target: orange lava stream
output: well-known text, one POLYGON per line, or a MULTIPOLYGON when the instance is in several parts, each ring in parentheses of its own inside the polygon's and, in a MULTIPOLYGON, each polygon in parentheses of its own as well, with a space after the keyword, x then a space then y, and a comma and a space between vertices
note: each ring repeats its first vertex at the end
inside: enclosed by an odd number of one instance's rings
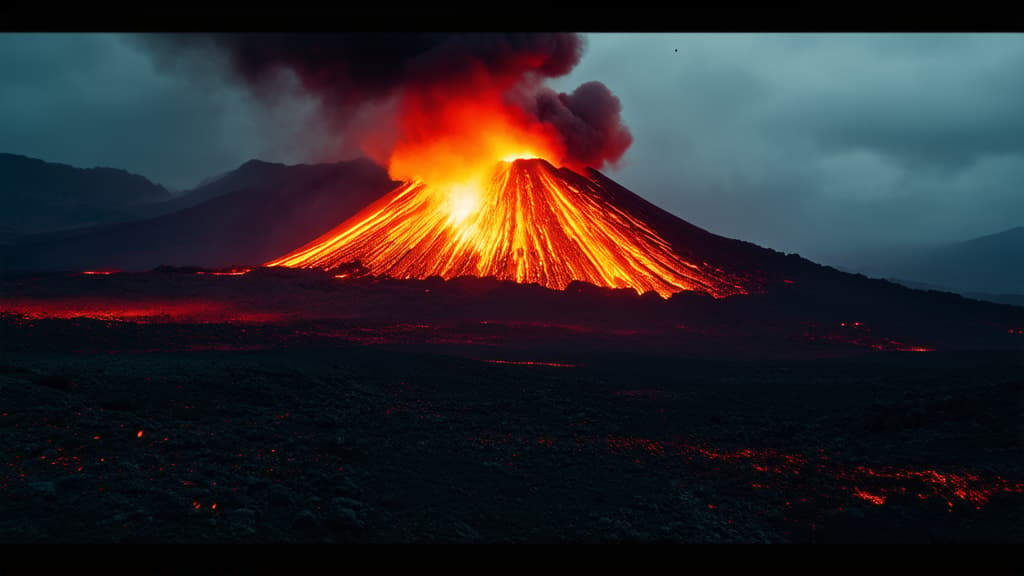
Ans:
POLYGON ((640 293, 654 291, 664 297, 685 290, 703 291, 719 298, 745 292, 715 269, 687 261, 642 220, 616 205, 600 185, 583 177, 570 177, 540 158, 499 163, 487 184, 429 186, 418 180, 404 184, 325 235, 281 258, 268 262, 267 266, 329 269, 358 260, 371 274, 405 278, 480 276, 563 289, 576 280, 606 287, 633 289, 640 293))

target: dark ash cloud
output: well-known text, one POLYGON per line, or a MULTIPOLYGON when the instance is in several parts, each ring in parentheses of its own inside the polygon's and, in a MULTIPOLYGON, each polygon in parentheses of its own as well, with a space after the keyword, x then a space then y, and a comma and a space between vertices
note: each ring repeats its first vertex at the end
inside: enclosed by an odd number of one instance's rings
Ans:
POLYGON ((620 116, 621 104, 606 86, 598 82, 587 82, 568 94, 559 94, 545 87, 545 80, 566 75, 579 63, 585 46, 581 35, 566 33, 481 33, 439 34, 425 33, 381 34, 192 34, 143 36, 138 40, 166 65, 180 59, 183 54, 209 52, 224 55, 238 77, 248 88, 274 99, 278 87, 272 80, 283 71, 292 72, 306 91, 318 99, 337 133, 382 140, 380 134, 364 134, 353 121, 370 106, 377 105, 373 126, 388 126, 387 114, 395 109, 379 104, 407 92, 437 94, 441 90, 472 86, 482 78, 507 92, 507 100, 557 129, 568 155, 566 163, 599 167, 618 160, 633 141, 620 116))
MULTIPOLYGON (((557 124, 576 156, 589 157, 603 145, 588 146, 588 134, 620 145, 629 133, 634 141, 608 175, 658 205, 713 232, 812 257, 894 243, 948 243, 1024 225, 1024 62, 1024 37, 1019 34, 664 34, 504 35, 500 43, 489 37, 417 35, 382 49, 373 57, 393 65, 326 71, 320 64, 296 70, 293 61, 334 62, 309 46, 284 59, 279 46, 269 55, 254 38, 194 36, 187 43, 162 35, 72 34, 0 34, 0 150, 84 167, 111 166, 136 172, 167 186, 183 188, 253 158, 288 163, 345 160, 359 152, 350 134, 378 134, 387 148, 387 119, 394 114, 394 86, 467 71, 532 70, 533 80, 510 88, 509 97, 528 112, 557 124), (619 113, 619 122, 583 121, 592 102, 606 120, 619 113), (613 98, 581 85, 596 80, 615 90, 613 98), (552 58, 515 60, 526 46, 552 58), (238 61, 218 42, 238 45, 238 61), (347 107, 324 105, 327 92, 347 107)), ((361 50, 366 39, 350 38, 347 50, 361 50)))
POLYGON ((601 82, 593 81, 583 84, 568 94, 546 89, 539 92, 536 97, 536 111, 538 118, 555 126, 561 134, 569 156, 585 165, 600 167, 607 161, 614 163, 623 155, 632 142, 632 136, 621 120, 621 101, 601 82))

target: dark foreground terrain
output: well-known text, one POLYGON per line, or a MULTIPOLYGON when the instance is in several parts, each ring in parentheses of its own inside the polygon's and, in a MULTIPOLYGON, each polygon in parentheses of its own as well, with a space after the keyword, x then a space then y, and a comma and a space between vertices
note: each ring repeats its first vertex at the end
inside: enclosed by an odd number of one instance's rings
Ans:
MULTIPOLYGON (((676 318, 582 322, 538 325, 491 319, 466 300, 443 326, 425 316, 401 323, 366 314, 387 297, 382 289, 362 295, 308 280, 292 293, 265 285, 259 290, 284 310, 315 293, 351 303, 350 313, 320 319, 211 305, 223 290, 249 293, 255 279, 110 275, 102 278, 17 280, 5 284, 5 314, 0 320, 0 502, 0 542, 27 542, 799 542, 1024 543, 1024 360, 1013 327, 995 326, 1004 339, 991 348, 891 345, 907 338, 865 332, 861 324, 808 331, 808 319, 753 335, 738 322, 680 324, 676 318), (933 349, 928 352, 897 351, 900 347, 933 349)), ((637 296, 631 306, 662 306, 637 296)))

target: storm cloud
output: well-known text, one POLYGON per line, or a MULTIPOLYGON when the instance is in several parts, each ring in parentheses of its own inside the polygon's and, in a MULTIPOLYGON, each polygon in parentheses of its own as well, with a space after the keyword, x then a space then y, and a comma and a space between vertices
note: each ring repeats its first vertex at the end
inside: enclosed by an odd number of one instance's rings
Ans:
POLYGON ((825 260, 835 254, 888 245, 955 242, 1024 224, 1024 79, 1024 35, 1004 34, 591 34, 588 55, 565 81, 565 87, 587 77, 601 78, 614 87, 635 140, 615 178, 638 193, 687 220, 721 234, 825 260))
POLYGON ((203 66, 188 66, 191 75, 170 73, 167 67, 159 65, 129 37, 109 34, 0 34, 0 150, 83 167, 108 166, 136 172, 167 186, 179 189, 195 186, 201 179, 232 169, 253 156, 288 163, 323 159, 314 154, 326 136, 316 120, 318 104, 296 90, 291 97, 274 103, 265 102, 223 78, 223 63, 208 59, 203 66))
POLYGON ((360 141, 370 139, 376 144, 384 140, 379 133, 393 123, 400 111, 381 104, 395 98, 400 109, 404 96, 436 101, 459 90, 477 91, 483 85, 504 92, 506 101, 556 129, 566 156, 557 160, 576 166, 604 167, 606 162, 617 162, 631 142, 629 131, 621 124, 620 103, 600 81, 588 81, 568 94, 558 94, 545 86, 545 80, 568 74, 578 63, 584 51, 584 38, 574 33, 367 33, 323 34, 206 34, 140 35, 137 43, 152 52, 159 62, 178 61, 186 53, 194 62, 207 55, 222 56, 245 86, 275 100, 280 86, 271 80, 280 72, 292 72, 306 92, 318 100, 333 133, 360 141), (354 120, 371 108, 371 134, 354 120))
MULTIPOLYGON (((620 165, 605 167, 610 176, 660 206, 710 231, 823 260, 834 253, 894 243, 954 242, 1024 224, 1024 58, 1024 36, 1017 34, 586 34, 585 50, 577 52, 570 41, 543 74, 551 90, 532 92, 535 113, 562 126, 563 135, 591 108, 620 117, 613 126, 629 126, 629 131, 603 130, 609 141, 625 145, 620 165), (608 92, 586 85, 599 80, 608 92)), ((124 35, 0 34, 0 150, 83 166, 106 165, 132 170, 171 187, 185 187, 253 158, 292 163, 345 159, 335 134, 322 121, 330 111, 293 66, 264 66, 259 53, 234 63, 224 49, 158 51, 124 35)), ((374 68, 348 71, 380 107, 395 79, 374 68)), ((426 58, 420 69, 437 75, 437 66, 460 66, 458 60, 426 58)), ((374 126, 372 114, 344 118, 359 130, 374 126)), ((397 48, 387 57, 404 63, 410 54, 397 48)), ((602 123, 589 122, 574 133, 601 130, 602 123)))

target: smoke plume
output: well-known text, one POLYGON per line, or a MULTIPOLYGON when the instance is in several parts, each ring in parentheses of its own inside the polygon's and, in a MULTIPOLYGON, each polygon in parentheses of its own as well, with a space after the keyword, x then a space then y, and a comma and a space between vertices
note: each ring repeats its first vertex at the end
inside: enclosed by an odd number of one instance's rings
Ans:
POLYGON ((239 34, 187 34, 142 36, 141 41, 162 62, 175 61, 186 52, 197 51, 225 56, 236 78, 256 94, 273 97, 275 73, 292 71, 304 90, 319 99, 333 130, 359 140, 370 156, 386 156, 394 138, 379 133, 393 125, 404 101, 429 102, 446 94, 480 90, 499 91, 504 101, 557 134, 566 158, 550 159, 572 165, 601 166, 619 160, 631 142, 631 135, 621 121, 619 100, 601 82, 588 82, 569 94, 557 93, 543 84, 548 79, 566 75, 578 64, 584 49, 583 38, 576 34, 528 33, 433 34, 429 33, 239 34))

